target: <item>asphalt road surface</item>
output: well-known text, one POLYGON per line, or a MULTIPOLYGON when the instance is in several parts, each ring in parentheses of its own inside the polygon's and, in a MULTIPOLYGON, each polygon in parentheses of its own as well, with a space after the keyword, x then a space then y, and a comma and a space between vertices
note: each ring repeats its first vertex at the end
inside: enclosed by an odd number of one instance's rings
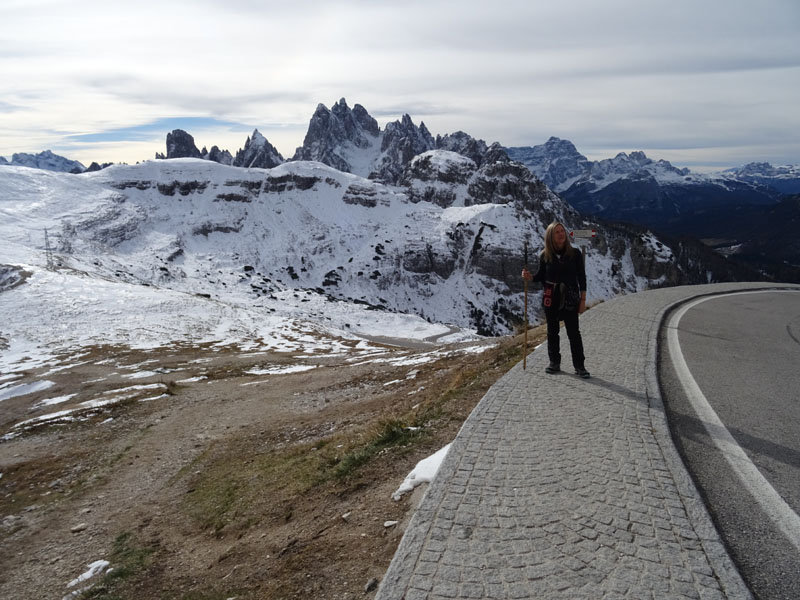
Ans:
POLYGON ((731 294, 698 299, 672 312, 661 331, 659 371, 662 392, 674 440, 706 503, 731 555, 756 598, 763 599, 800 599, 800 412, 800 292, 772 291, 731 294))

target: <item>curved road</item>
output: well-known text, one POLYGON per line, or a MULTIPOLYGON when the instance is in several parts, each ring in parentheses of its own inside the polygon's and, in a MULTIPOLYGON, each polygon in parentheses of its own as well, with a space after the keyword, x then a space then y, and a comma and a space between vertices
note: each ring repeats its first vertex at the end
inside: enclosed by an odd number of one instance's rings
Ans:
POLYGON ((736 563, 755 596, 761 599, 800 599, 800 425, 800 293, 788 291, 738 293, 701 298, 679 308, 668 317, 661 335, 662 360, 658 364, 663 396, 675 441, 736 563))

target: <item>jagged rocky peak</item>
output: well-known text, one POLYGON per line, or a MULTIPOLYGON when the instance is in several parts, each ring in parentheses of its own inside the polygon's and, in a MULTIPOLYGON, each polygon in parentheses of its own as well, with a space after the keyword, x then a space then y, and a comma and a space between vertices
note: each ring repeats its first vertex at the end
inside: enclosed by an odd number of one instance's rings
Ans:
POLYGON ((345 130, 346 138, 355 144, 358 148, 363 148, 370 144, 370 140, 363 134, 366 133, 376 138, 380 133, 380 128, 377 121, 373 119, 364 107, 357 103, 351 110, 347 105, 347 101, 343 98, 333 105, 331 112, 339 118, 345 130))
MULTIPOLYGON (((200 151, 195 144, 194 137, 182 129, 176 129, 166 135, 166 144, 167 148, 166 159, 181 158, 201 158, 202 156, 200 151)), ((164 154, 157 154, 156 158, 164 158, 164 154)))
POLYGON ((285 162, 283 157, 277 149, 256 129, 255 129, 252 135, 247 138, 244 148, 238 151, 235 158, 232 162, 233 166, 252 168, 273 168, 285 162))
POLYGON ((621 174, 634 174, 644 170, 652 171, 654 169, 659 169, 665 172, 670 172, 679 175, 687 175, 691 172, 687 169, 679 169, 675 167, 669 162, 663 159, 655 161, 647 157, 643 151, 634 151, 629 154, 622 152, 618 153, 613 159, 607 159, 596 162, 591 174, 595 175, 597 172, 604 173, 608 173, 615 172, 621 174))
POLYGON ((384 129, 380 156, 368 178, 378 180, 390 184, 395 184, 400 181, 406 168, 417 155, 436 149, 435 141, 425 125, 422 121, 418 128, 408 114, 404 114, 401 120, 388 123, 384 129))
POLYGON ((100 164, 95 161, 94 160, 86 170, 86 172, 94 172, 99 171, 108 167, 114 164, 109 162, 100 164))
POLYGON ((483 163, 486 164, 500 163, 511 162, 512 159, 509 156, 505 148, 498 142, 494 142, 491 146, 489 146, 483 158, 483 163))
POLYGON ((740 167, 726 170, 739 176, 761 176, 768 177, 787 176, 800 177, 800 165, 784 165, 774 166, 768 162, 750 162, 740 167))
POLYGON ((447 134, 443 136, 437 136, 436 141, 436 148, 455 152, 471 159, 478 167, 483 163, 488 150, 487 144, 482 140, 478 140, 462 131, 458 131, 451 134, 447 134))
POLYGON ((507 149, 509 156, 514 160, 522 162, 538 177, 552 189, 559 191, 565 182, 570 182, 586 174, 591 168, 591 163, 588 158, 579 153, 575 146, 568 140, 564 140, 554 136, 549 138, 545 144, 529 147, 511 147, 507 149))
POLYGON ((354 172, 351 163, 353 150, 372 148, 381 133, 377 123, 362 106, 357 104, 353 109, 349 108, 343 97, 330 110, 323 104, 318 105, 310 121, 308 130, 302 146, 297 149, 292 160, 318 161, 345 172, 354 172))
POLYGON ((404 114, 401 120, 389 123, 385 126, 384 137, 382 143, 382 150, 400 146, 411 149, 418 149, 421 150, 414 155, 436 148, 435 141, 423 121, 418 128, 408 114, 404 114))
POLYGON ((207 160, 230 166, 233 164, 233 158, 231 154, 228 150, 220 150, 218 146, 214 145, 208 153, 203 152, 203 158, 207 160))

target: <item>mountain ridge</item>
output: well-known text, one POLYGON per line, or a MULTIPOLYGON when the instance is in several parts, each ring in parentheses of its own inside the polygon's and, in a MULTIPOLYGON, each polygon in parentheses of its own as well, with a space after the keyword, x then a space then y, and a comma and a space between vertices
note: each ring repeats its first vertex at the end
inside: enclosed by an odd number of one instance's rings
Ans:
MULTIPOLYGON (((477 167, 471 159, 437 149, 417 159, 403 174, 404 186, 389 186, 315 162, 290 161, 271 169, 245 169, 192 158, 150 161, 136 165, 118 165, 77 176, 16 167, 0 168, 0 197, 7 217, 0 230, 7 242, 0 263, 26 265, 26 270, 46 268, 46 252, 39 240, 47 228, 59 261, 72 270, 96 277, 202 295, 221 301, 284 314, 305 314, 301 301, 284 302, 294 294, 308 294, 318 303, 343 302, 368 304, 391 312, 409 313, 488 335, 509 334, 520 322, 522 247, 527 240, 534 257, 546 225, 557 218, 571 228, 598 228, 599 240, 587 250, 587 263, 591 273, 589 295, 595 301, 656 286, 736 278, 730 266, 695 260, 693 270, 679 260, 680 248, 673 250, 652 234, 584 220, 522 165, 502 155, 477 167)), ((325 310, 302 318, 324 320, 325 310)), ((535 319, 539 311, 535 292, 531 311, 535 319)))

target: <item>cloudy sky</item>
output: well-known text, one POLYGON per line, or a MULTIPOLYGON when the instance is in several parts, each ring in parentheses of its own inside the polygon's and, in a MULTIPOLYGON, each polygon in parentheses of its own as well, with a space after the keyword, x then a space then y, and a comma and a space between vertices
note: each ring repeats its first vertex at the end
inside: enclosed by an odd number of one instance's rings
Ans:
POLYGON ((584 155, 596 160, 636 150, 695 169, 732 167, 753 161, 800 165, 800 3, 796 0, 459 0, 225 0, 148 0, 104 2, 89 0, 1 0, 0 13, 0 156, 48 149, 81 162, 135 162, 165 151, 165 133, 179 127, 191 132, 199 147, 217 145, 234 153, 256 127, 288 158, 302 142, 311 116, 319 102, 329 107, 341 98, 363 105, 382 127, 408 113, 417 125, 422 120, 434 135, 462 130, 476 137, 508 146, 538 145, 553 136, 571 140, 584 155))

